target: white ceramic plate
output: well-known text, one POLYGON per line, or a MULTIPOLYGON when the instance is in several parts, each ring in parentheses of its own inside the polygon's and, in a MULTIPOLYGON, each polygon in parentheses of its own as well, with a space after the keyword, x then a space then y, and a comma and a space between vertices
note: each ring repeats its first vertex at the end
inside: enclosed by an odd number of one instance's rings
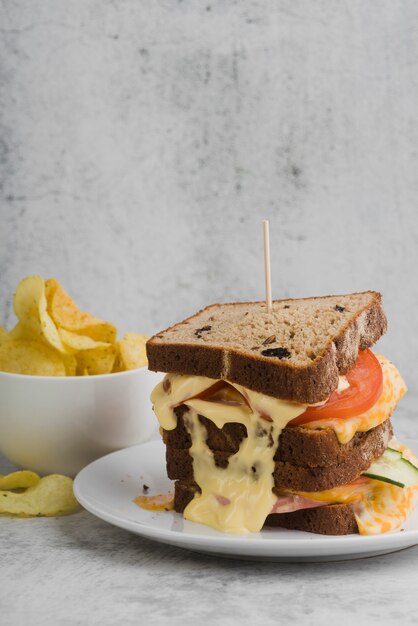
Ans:
POLYGON ((203 525, 185 521, 180 514, 173 512, 152 512, 141 509, 132 502, 135 497, 142 494, 143 483, 149 486, 149 494, 156 494, 172 490, 174 484, 165 476, 165 448, 161 441, 152 441, 112 453, 95 461, 83 469, 75 479, 74 488, 76 498, 88 511, 109 523, 150 539, 195 551, 225 556, 230 558, 284 561, 322 561, 356 559, 392 552, 418 544, 418 510, 409 520, 404 530, 375 536, 325 536, 281 529, 267 529, 257 534, 241 535, 223 534, 203 525))

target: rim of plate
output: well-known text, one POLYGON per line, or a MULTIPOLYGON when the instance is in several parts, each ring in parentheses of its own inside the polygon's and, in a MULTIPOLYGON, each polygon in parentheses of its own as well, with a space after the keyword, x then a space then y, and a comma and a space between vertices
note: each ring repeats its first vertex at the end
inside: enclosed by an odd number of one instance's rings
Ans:
MULTIPOLYGON (((397 530, 392 532, 375 535, 349 535, 339 536, 321 535, 301 532, 300 538, 289 538, 285 529, 280 529, 277 537, 267 537, 266 534, 274 532, 274 529, 266 529, 260 532, 243 535, 231 533, 206 534, 204 530, 200 533, 192 534, 185 530, 166 529, 152 525, 151 521, 132 520, 122 515, 118 515, 110 510, 107 504, 100 504, 100 500, 91 499, 83 495, 83 489, 79 487, 94 467, 108 463, 109 459, 130 454, 145 448, 159 447, 163 445, 160 440, 153 440, 113 452, 94 461, 81 470, 74 480, 74 493, 76 498, 84 508, 101 519, 113 523, 117 526, 132 531, 133 527, 141 530, 140 534, 150 538, 167 539, 171 544, 175 538, 180 542, 196 546, 205 543, 214 547, 231 546, 232 542, 236 547, 243 547, 255 544, 263 547, 263 552, 268 548, 278 547, 284 543, 288 549, 300 549, 303 544, 309 544, 312 548, 326 545, 335 549, 342 549, 352 552, 354 548, 360 549, 361 552, 374 549, 378 550, 381 543, 385 544, 381 549, 396 545, 400 548, 414 545, 414 540, 418 545, 418 529, 397 530)), ((142 471, 138 465, 138 472, 142 471)))

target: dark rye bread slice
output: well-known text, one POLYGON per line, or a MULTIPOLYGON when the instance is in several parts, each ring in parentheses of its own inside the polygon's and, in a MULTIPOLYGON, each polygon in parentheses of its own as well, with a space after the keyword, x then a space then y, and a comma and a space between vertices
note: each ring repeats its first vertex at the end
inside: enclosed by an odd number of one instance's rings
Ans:
POLYGON ((265 302, 216 304, 207 307, 193 316, 153 336, 147 343, 148 366, 150 370, 203 376, 231 381, 267 395, 300 402, 313 403, 325 400, 337 387, 339 374, 344 374, 354 365, 359 350, 372 346, 386 330, 386 320, 381 303, 381 294, 369 291, 347 295, 273 301, 273 311, 268 314, 265 302))
POLYGON ((276 514, 271 514, 266 518, 265 526, 281 527, 292 530, 299 530, 318 534, 331 535, 344 535, 358 533, 358 529, 353 510, 350 504, 333 504, 315 508, 296 511, 290 513, 276 514))
MULTIPOLYGON (((275 468, 273 473, 276 489, 289 489, 299 491, 320 491, 343 485, 355 479, 377 459, 382 455, 393 435, 391 422, 387 419, 384 423, 366 432, 356 446, 351 447, 343 457, 338 462, 324 466, 309 467, 304 465, 298 465, 293 462, 275 460, 275 468)), ((188 449, 178 449, 167 446, 166 451, 167 476, 173 480, 181 480, 190 482, 194 480, 193 463, 188 449)), ((228 460, 232 452, 218 451, 213 451, 215 463, 218 467, 224 468, 228 467, 228 460)), ((254 467, 256 474, 257 468, 256 463, 254 467)))
MULTIPOLYGON (((367 432, 357 432, 351 440, 345 444, 340 443, 333 429, 310 429, 302 427, 285 427, 280 435, 278 448, 274 457, 276 461, 288 462, 294 465, 309 468, 333 466, 343 461, 354 452, 358 455, 367 454, 367 450, 379 443, 383 434, 390 431, 389 421, 367 432)), ((199 415, 200 422, 205 426, 207 434, 207 444, 212 451, 221 452, 232 454, 237 452, 242 441, 247 435, 245 425, 238 423, 227 423, 221 430, 211 421, 203 416, 199 415)), ((189 410, 183 405, 176 408, 177 424, 175 429, 169 431, 161 429, 162 437, 167 447, 171 449, 185 450, 191 448, 191 437, 185 426, 183 416, 189 410)))
MULTIPOLYGON (((273 514, 268 515, 264 526, 271 526, 310 532, 318 534, 333 535, 344 535, 359 532, 352 508, 349 504, 333 504, 310 509, 299 510, 291 513, 273 514)), ((174 507, 176 512, 183 513, 187 505, 194 497, 196 492, 200 491, 196 483, 190 483, 178 480, 175 484, 175 488, 174 507)))

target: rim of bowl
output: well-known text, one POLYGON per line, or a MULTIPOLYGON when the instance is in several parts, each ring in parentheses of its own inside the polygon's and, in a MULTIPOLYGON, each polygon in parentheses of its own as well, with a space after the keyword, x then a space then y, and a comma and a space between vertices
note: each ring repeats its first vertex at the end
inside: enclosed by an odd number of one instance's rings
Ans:
POLYGON ((65 376, 47 376, 24 374, 5 372, 0 371, 0 377, 7 377, 21 379, 27 379, 50 380, 58 381, 69 380, 73 381, 76 380, 94 380, 112 377, 113 378, 131 376, 140 372, 149 372, 153 374, 164 374, 161 372, 154 372, 146 366, 143 367, 119 372, 114 372, 103 374, 84 376, 77 376, 73 375, 65 376))

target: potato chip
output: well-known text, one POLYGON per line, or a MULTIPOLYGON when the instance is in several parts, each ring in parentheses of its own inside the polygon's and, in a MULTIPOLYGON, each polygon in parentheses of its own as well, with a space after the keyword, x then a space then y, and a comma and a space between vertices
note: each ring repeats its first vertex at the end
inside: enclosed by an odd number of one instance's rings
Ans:
POLYGON ((47 308, 50 313, 51 310, 52 300, 55 293, 60 285, 59 281, 53 278, 45 280, 45 294, 47 302, 47 308))
POLYGON ((64 329, 60 329, 59 332, 62 341, 66 348, 74 353, 85 350, 89 350, 97 348, 111 347, 111 343, 96 341, 87 336, 78 334, 68 331, 64 329))
POLYGON ((76 357, 72 354, 68 354, 66 355, 62 355, 62 357, 64 364, 67 377, 68 376, 75 376, 76 374, 77 366, 77 362, 76 357))
POLYGON ((10 339, 10 334, 8 333, 6 329, 1 326, 0 327, 0 346, 4 343, 10 339))
POLYGON ((77 375, 98 375, 111 373, 116 356, 116 350, 115 346, 107 344, 105 347, 98 347, 90 350, 86 350, 76 353, 77 365, 77 375))
MULTIPOLYGON (((23 322, 18 322, 14 327, 9 333, 10 338, 15 339, 19 339, 38 342, 48 346, 50 346, 50 344, 44 337, 39 327, 34 330, 34 326, 28 325, 23 322)), ((65 354, 62 351, 61 354, 65 354)))
POLYGON ((116 345, 117 330, 115 326, 81 310, 67 293, 56 279, 52 278, 45 281, 41 276, 29 276, 20 282, 16 290, 13 302, 14 309, 19 321, 9 333, 0 326, 0 371, 33 375, 55 375, 59 376, 96 375, 118 372, 144 367, 147 363, 145 348, 147 336, 135 333, 129 333, 116 345))
POLYGON ((21 322, 18 322, 14 327, 9 333, 9 337, 13 339, 17 339, 30 340, 39 339, 39 341, 42 341, 42 337, 38 337, 38 335, 34 336, 35 335, 33 331, 30 327, 26 326, 21 322))
MULTIPOLYGON (((27 340, 31 341, 33 337, 33 331, 22 323, 23 322, 19 322, 8 334, 9 338, 16 339, 20 339, 27 340)), ((76 371, 77 363, 75 358, 73 354, 60 353, 60 357, 62 358, 67 376, 72 376, 76 375, 76 371)), ((41 339, 41 343, 50 346, 42 340, 41 339)), ((0 347, 1 345, 1 336, 0 338, 0 347)))
POLYGON ((27 488, 31 487, 37 484, 40 480, 39 475, 31 471, 24 470, 14 472, 7 475, 0 475, 0 490, 9 490, 27 488))
POLYGON ((126 333, 123 339, 119 341, 117 345, 119 357, 125 371, 144 367, 148 364, 146 353, 146 349, 145 345, 149 337, 145 335, 137 333, 126 333))
POLYGON ((109 323, 99 319, 88 313, 81 311, 72 299, 55 279, 48 279, 46 282, 46 289, 48 296, 48 306, 50 314, 57 326, 66 330, 79 334, 85 335, 96 341, 102 341, 108 343, 115 343, 116 340, 117 330, 115 326, 109 323))
POLYGON ((119 347, 117 345, 117 351, 115 360, 113 365, 112 372, 112 373, 116 373, 124 371, 124 368, 121 360, 119 351, 119 347))
POLYGON ((65 348, 62 343, 56 327, 47 310, 47 302, 45 292, 45 281, 39 276, 31 276, 22 280, 17 287, 13 302, 14 310, 20 322, 15 332, 21 332, 20 338, 35 340, 44 340, 60 352, 66 352, 65 348))
POLYGON ((66 372, 63 360, 58 352, 48 345, 39 342, 16 339, 11 339, 0 346, 0 371, 19 374, 24 374, 42 376, 65 376, 66 372))
POLYGON ((68 477, 54 474, 40 479, 35 485, 30 487, 25 491, 20 493, 4 490, 0 490, 0 513, 22 516, 52 516, 72 513, 76 511, 80 508, 78 503, 73 494, 73 481, 68 477))

